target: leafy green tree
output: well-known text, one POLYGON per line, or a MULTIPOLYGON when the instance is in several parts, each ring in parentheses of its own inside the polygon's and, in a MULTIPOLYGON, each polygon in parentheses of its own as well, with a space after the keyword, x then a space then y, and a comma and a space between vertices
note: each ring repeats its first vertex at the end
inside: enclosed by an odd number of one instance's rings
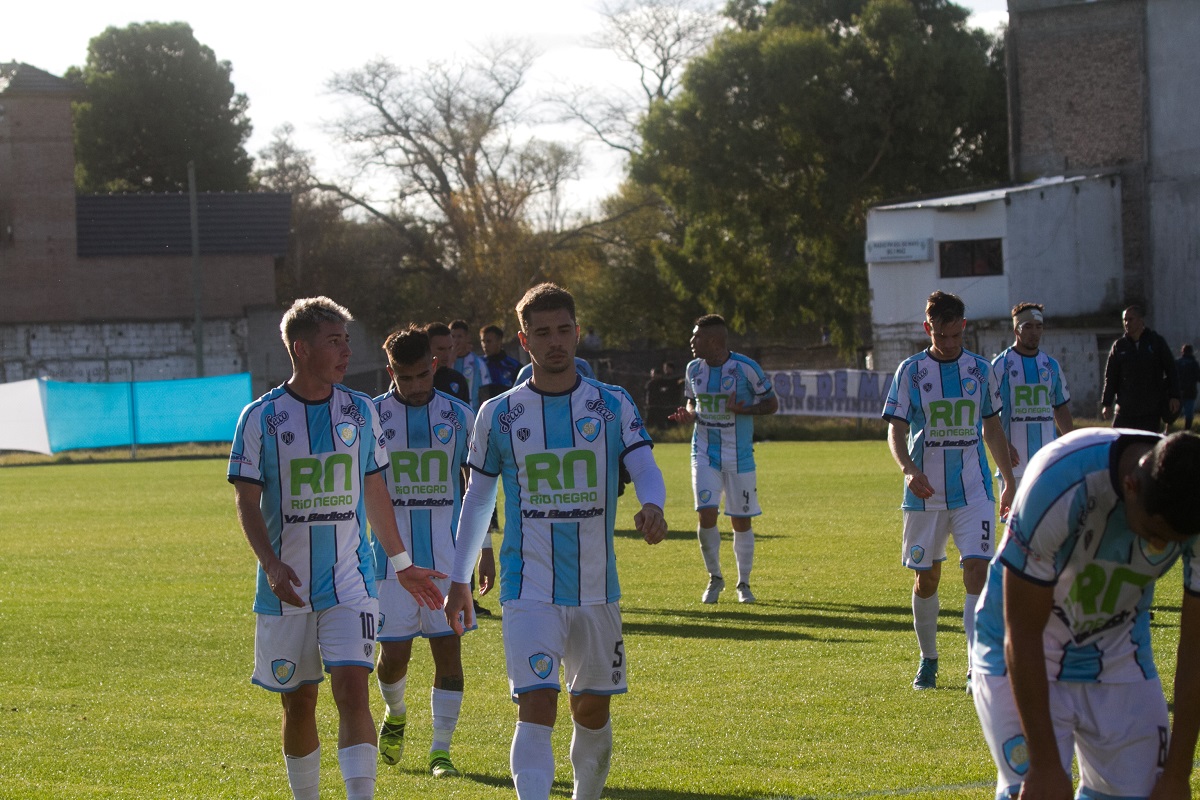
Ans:
POLYGON ((718 35, 708 53, 690 63, 681 93, 653 107, 643 127, 644 145, 632 162, 632 177, 662 194, 681 224, 657 249, 658 262, 683 300, 725 315, 737 330, 772 331, 800 322, 830 324, 837 342, 849 350, 868 302, 862 252, 866 209, 888 197, 949 190, 1005 180, 1007 147, 1003 62, 998 42, 986 33, 966 27, 967 10, 944 0, 779 0, 769 3, 735 0, 725 10, 734 27, 718 35))
POLYGON ((219 61, 211 49, 197 41, 189 24, 147 22, 122 28, 110 27, 90 41, 86 66, 69 70, 68 77, 82 86, 82 99, 75 107, 77 186, 82 191, 180 191, 188 188, 187 162, 195 162, 196 182, 200 191, 250 189, 252 161, 244 147, 251 131, 245 95, 234 92, 229 61, 219 61))

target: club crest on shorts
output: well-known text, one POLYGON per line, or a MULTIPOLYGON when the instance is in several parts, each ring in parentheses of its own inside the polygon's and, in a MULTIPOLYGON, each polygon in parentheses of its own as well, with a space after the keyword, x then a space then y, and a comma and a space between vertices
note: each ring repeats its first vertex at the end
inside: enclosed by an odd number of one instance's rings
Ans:
POLYGON ((1028 750, 1024 735, 1018 735, 1004 743, 1003 748, 1005 759, 1011 769, 1019 775, 1025 775, 1029 768, 1028 750))
POLYGON ((433 432, 436 437, 443 445, 450 441, 453 432, 451 426, 447 424, 439 424, 434 426, 433 432))
POLYGON ((712 494, 711 490, 704 489, 699 494, 699 499, 701 503, 707 503, 711 500, 712 494))
POLYGON ((550 675, 553 668, 553 659, 545 653, 539 653, 529 657, 529 663, 534 673, 540 678, 545 679, 550 675))
POLYGON ((353 446, 357 439, 358 429, 355 425, 349 422, 342 422, 337 425, 335 429, 342 443, 348 447, 353 446))
POLYGON ((281 685, 287 684, 293 676, 296 668, 296 664, 290 661, 283 659, 277 659, 271 662, 272 673, 276 681, 281 685))
POLYGON ((579 431, 588 442, 594 442, 600 431, 600 420, 594 417, 586 417, 576 421, 576 426, 579 431))
POLYGON ((910 550, 910 558, 915 563, 921 563, 925 554, 925 550, 922 546, 914 545, 910 550))

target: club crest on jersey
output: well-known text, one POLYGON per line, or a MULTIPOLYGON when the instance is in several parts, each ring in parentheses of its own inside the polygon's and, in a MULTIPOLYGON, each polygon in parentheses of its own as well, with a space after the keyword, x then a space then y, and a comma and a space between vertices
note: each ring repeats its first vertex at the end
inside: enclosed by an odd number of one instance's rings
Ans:
POLYGON ((932 391, 932 383, 926 382, 922 387, 923 391, 928 393, 928 392, 932 391))
POLYGON ((511 430, 512 425, 525 411, 523 404, 519 403, 507 412, 500 415, 498 419, 500 432, 507 435, 511 430))
POLYGON ((443 444, 448 443, 452 437, 453 431, 450 425, 444 424, 434 425, 433 432, 437 439, 443 444))
POLYGON ((335 428, 339 438, 347 447, 351 446, 357 441, 358 431, 358 427, 349 422, 344 422, 338 424, 335 428))
POLYGON ((1042 368, 1039 372, 1039 376, 1042 382, 1046 383, 1050 381, 1050 371, 1046 368, 1042 368))
POLYGON ((285 445, 290 445, 295 441, 295 436, 293 432, 289 431, 285 431, 282 435, 282 439, 285 445))
POLYGON ((526 428, 520 428, 517 432, 517 436, 520 441, 525 442, 530 438, 531 434, 530 429, 526 428))
POLYGON ((910 550, 910 558, 915 563, 921 563, 925 554, 925 549, 919 545, 915 545, 910 550))
POLYGON ((734 386, 735 380, 732 375, 724 375, 721 380, 721 386, 723 390, 731 390, 734 386))
POLYGON ((1005 759, 1011 769, 1019 775, 1025 775, 1029 768, 1029 761, 1027 744, 1024 735, 1018 735, 1004 743, 1003 748, 1005 759))
POLYGON ((976 380, 969 378, 962 381, 962 388, 967 395, 974 395, 978 387, 976 380))
POLYGON ((277 659, 271 662, 271 667, 273 676, 280 685, 284 685, 288 683, 294 674, 296 668, 296 664, 290 661, 283 659, 277 659))
POLYGON ((276 436, 277 428, 283 423, 287 421, 289 417, 287 411, 283 411, 276 415, 267 415, 264 420, 268 435, 276 436))
POLYGON ((394 428, 387 428, 384 432, 384 436, 387 440, 391 440, 396 436, 394 428))
POLYGON ((550 675, 553 668, 553 659, 545 653, 539 653, 529 657, 529 663, 534 673, 540 678, 545 679, 550 675))
POLYGON ((576 421, 576 426, 579 431, 588 442, 594 442, 600 432, 600 420, 593 417, 587 417, 576 421))

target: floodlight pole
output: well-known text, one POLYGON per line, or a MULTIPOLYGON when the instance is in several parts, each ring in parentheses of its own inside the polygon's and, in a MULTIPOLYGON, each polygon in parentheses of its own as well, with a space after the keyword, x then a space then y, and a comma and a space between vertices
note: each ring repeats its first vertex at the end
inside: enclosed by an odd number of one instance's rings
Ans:
POLYGON ((194 313, 193 334, 197 377, 204 377, 205 371, 203 349, 202 280, 199 245, 198 207, 194 161, 189 161, 187 167, 189 189, 193 295, 194 313))

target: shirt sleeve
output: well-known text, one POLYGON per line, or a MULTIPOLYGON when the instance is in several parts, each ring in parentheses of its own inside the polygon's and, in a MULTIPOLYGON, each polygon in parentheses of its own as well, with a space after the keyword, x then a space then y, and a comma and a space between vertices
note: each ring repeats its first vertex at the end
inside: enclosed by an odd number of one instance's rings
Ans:
POLYGON ((697 362, 694 361, 689 363, 685 370, 685 374, 683 382, 683 388, 685 400, 694 400, 696 396, 693 386, 694 366, 697 362))
POLYGON ((372 437, 372 445, 368 450, 368 455, 365 473, 370 474, 381 471, 387 467, 389 460, 385 445, 386 441, 379 415, 373 402, 369 401, 360 404, 364 406, 363 410, 368 419, 372 437))
POLYGON ((454 563, 450 575, 451 580, 458 583, 469 583, 485 539, 492 511, 495 507, 499 477, 473 471, 462 503, 456 542, 454 563))
POLYGON ((908 372, 908 362, 904 362, 898 367, 888 392, 882 414, 885 419, 892 418, 909 421, 911 411, 907 376, 908 372))
POLYGON ((1070 400, 1070 395, 1065 376, 1060 364, 1056 361, 1052 361, 1053 369, 1054 373, 1053 378, 1053 400, 1052 407, 1057 408, 1067 404, 1070 400))
POLYGON ((231 482, 242 480, 262 485, 264 481, 261 470, 262 458, 262 407, 251 405, 244 409, 238 422, 232 443, 228 466, 227 479, 231 482))
POLYGON ((1011 515, 999 557, 1006 566, 1034 582, 1043 585, 1053 585, 1057 580, 1066 562, 1066 558, 1059 558, 1060 552, 1072 548, 1078 520, 1082 518, 1087 509, 1087 491, 1082 483, 1061 494, 1035 487, 1030 491, 1021 495, 1011 515))
POLYGON ((775 397, 775 392, 772 383, 760 366, 755 362, 751 361, 748 365, 750 369, 749 373, 746 377, 748 382, 755 402, 775 397))

